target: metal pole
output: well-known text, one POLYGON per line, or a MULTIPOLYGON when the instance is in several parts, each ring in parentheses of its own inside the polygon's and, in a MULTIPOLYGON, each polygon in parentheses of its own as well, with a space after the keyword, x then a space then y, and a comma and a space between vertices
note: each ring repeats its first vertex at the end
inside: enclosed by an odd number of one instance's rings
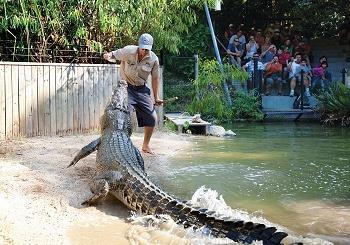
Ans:
POLYGON ((342 82, 345 86, 345 76, 347 72, 346 68, 344 68, 341 70, 342 76, 342 82))
POLYGON ((194 57, 195 64, 194 71, 195 80, 197 80, 199 75, 199 59, 198 54, 195 54, 194 57))
POLYGON ((300 100, 300 109, 303 110, 303 106, 304 102, 303 100, 304 96, 304 71, 302 68, 301 73, 301 92, 300 97, 301 95, 300 100))
MULTIPOLYGON (((220 56, 218 48, 214 31, 207 3, 204 4, 205 8, 205 11, 211 35, 215 53, 217 60, 218 61, 221 73, 224 73, 223 69, 222 64, 221 56, 220 56)), ((230 107, 232 106, 232 102, 228 88, 226 81, 222 81, 222 84, 224 92, 227 102, 230 107)))
POLYGON ((253 89, 256 88, 258 88, 258 81, 257 83, 258 77, 258 59, 257 57, 253 57, 253 82, 252 80, 253 84, 253 89))

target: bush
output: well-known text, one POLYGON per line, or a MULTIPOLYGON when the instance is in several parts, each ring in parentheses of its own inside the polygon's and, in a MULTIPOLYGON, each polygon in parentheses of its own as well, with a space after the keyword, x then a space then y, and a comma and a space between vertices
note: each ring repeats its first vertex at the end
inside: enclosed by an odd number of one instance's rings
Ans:
POLYGON ((329 89, 321 93, 317 98, 319 102, 317 110, 321 115, 320 119, 324 124, 333 125, 350 126, 350 89, 343 84, 339 82, 340 83, 335 83, 330 86, 329 89))
POLYGON ((241 91, 236 91, 234 97, 234 105, 232 111, 232 119, 235 120, 240 119, 244 119, 252 121, 258 121, 263 120, 263 114, 260 109, 261 107, 261 99, 259 95, 256 91, 257 90, 253 90, 246 94, 241 91))

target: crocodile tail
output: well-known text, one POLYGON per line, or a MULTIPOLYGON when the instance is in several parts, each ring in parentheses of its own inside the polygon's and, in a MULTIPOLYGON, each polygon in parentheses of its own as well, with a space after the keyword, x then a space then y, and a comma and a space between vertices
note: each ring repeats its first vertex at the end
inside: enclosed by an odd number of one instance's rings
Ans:
POLYGON ((155 213, 164 214, 164 213, 169 215, 179 223, 183 224, 185 228, 192 226, 196 228, 202 227, 203 225, 210 229, 212 236, 224 238, 226 237, 236 242, 248 243, 249 244, 255 241, 263 241, 263 245, 272 245, 281 244, 281 240, 289 234, 282 232, 277 232, 276 227, 267 227, 263 224, 241 221, 243 220, 234 220, 214 217, 214 211, 209 211, 205 209, 193 208, 183 202, 173 199, 166 203, 166 205, 162 199, 155 211, 155 213), (163 201, 165 205, 161 205, 163 201))

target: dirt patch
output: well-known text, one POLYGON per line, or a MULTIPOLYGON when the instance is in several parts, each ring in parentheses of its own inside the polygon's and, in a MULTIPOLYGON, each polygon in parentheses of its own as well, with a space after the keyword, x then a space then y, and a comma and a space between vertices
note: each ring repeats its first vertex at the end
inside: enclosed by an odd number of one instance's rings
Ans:
MULTIPOLYGON (((66 168, 76 153, 84 146, 99 136, 97 135, 83 135, 79 136, 55 137, 39 137, 22 139, 17 141, 0 141, 0 202, 1 206, 0 213, 0 244, 76 244, 80 242, 74 242, 69 234, 76 234, 71 232, 77 224, 86 224, 93 225, 97 221, 106 223, 117 222, 121 227, 121 231, 126 230, 129 225, 126 219, 131 214, 115 200, 93 207, 84 207, 79 204, 88 198, 90 194, 88 185, 89 181, 94 174, 95 166, 95 157, 94 153, 82 160, 74 167, 66 168)), ((152 147, 159 154, 155 156, 145 155, 145 169, 156 168, 155 162, 163 161, 167 157, 186 147, 186 140, 179 136, 157 132, 152 140, 152 147)), ((142 142, 142 134, 134 134, 132 139, 136 147, 140 147, 142 142)), ((126 244, 130 242, 127 238, 120 236, 119 243, 126 244)))

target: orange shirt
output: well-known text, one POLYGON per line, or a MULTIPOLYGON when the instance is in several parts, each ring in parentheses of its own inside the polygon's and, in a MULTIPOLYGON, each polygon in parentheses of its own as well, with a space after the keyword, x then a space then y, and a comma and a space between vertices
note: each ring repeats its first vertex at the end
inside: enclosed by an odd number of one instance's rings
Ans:
POLYGON ((266 74, 265 74, 266 76, 276 73, 282 72, 282 64, 278 63, 280 62, 275 63, 269 62, 266 66, 266 74))

